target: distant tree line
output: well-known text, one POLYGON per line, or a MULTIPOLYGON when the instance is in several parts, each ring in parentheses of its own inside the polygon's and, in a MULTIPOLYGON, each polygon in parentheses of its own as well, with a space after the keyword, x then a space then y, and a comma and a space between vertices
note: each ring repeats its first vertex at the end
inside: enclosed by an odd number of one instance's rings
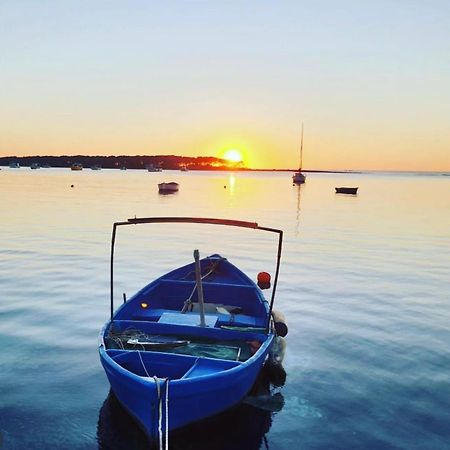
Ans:
POLYGON ((95 156, 77 155, 75 156, 24 156, 20 157, 14 156, 4 157, 0 157, 0 165, 6 166, 13 162, 17 162, 22 166, 26 167, 36 163, 41 166, 60 167, 69 167, 75 163, 81 164, 86 168, 97 166, 104 168, 110 168, 145 169, 149 166, 158 167, 162 169, 177 170, 184 166, 189 170, 228 170, 245 169, 242 162, 238 163, 231 163, 223 159, 209 156, 187 157, 188 156, 165 155, 146 156, 142 155, 132 156, 120 155, 122 156, 95 156))

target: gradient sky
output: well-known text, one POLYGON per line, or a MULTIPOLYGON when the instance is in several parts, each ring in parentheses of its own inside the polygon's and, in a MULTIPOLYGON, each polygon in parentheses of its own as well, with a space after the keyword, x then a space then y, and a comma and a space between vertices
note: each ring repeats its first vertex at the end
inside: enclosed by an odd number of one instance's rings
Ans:
POLYGON ((222 156, 227 148, 242 150, 246 164, 253 168, 295 168, 298 164, 301 121, 305 125, 303 167, 309 169, 450 170, 450 0, 254 1, 46 0, 0 0, 0 156, 91 154, 89 155, 162 154, 222 156))

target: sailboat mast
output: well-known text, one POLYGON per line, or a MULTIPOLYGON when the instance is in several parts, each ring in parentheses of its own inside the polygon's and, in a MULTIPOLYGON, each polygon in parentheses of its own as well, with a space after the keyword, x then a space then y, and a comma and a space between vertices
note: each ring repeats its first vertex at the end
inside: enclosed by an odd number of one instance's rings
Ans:
POLYGON ((301 132, 301 140, 300 153, 300 157, 299 172, 301 171, 302 165, 302 161, 303 143, 303 123, 302 121, 301 132))

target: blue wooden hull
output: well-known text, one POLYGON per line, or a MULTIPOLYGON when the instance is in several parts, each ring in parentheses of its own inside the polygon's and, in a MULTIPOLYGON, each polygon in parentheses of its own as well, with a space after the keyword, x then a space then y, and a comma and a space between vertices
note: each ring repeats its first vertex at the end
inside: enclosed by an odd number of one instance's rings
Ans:
POLYGON ((151 439, 157 439, 160 433, 178 428, 221 412, 239 403, 251 388, 267 356, 274 336, 271 330, 266 331, 269 310, 267 303, 258 287, 242 272, 226 260, 217 255, 201 260, 202 269, 206 274, 211 266, 216 267, 213 273, 205 277, 203 284, 207 306, 207 327, 198 327, 198 314, 193 311, 182 312, 185 300, 192 294, 195 283, 192 278, 193 264, 188 265, 168 273, 145 287, 118 309, 111 321, 105 325, 100 334, 100 359, 114 393, 122 404, 139 423, 151 439), (174 346, 175 350, 163 346, 154 350, 150 343, 131 345, 127 340, 118 342, 116 336, 136 328, 148 340, 150 335, 178 340, 172 342, 189 342, 189 345, 174 346), (223 357, 203 352, 195 353, 201 347, 237 350, 236 355, 223 357), (188 346, 195 348, 193 352, 183 353, 188 346), (235 311, 229 314, 225 309, 235 311))

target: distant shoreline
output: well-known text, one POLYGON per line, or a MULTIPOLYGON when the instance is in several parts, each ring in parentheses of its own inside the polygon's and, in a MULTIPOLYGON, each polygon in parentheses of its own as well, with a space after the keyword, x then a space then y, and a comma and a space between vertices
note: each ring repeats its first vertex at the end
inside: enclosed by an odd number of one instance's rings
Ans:
MULTIPOLYGON (((296 172, 299 168, 267 169, 257 169, 245 167, 240 163, 233 164, 220 158, 204 156, 194 157, 170 155, 160 155, 146 156, 142 155, 128 156, 123 155, 114 156, 61 155, 63 156, 0 156, 0 166, 8 166, 12 163, 18 163, 22 167, 31 167, 34 163, 41 167, 60 168, 69 168, 76 163, 80 164, 87 169, 93 167, 108 169, 139 169, 146 170, 150 167, 166 170, 213 171, 242 172, 296 172)), ((438 174, 449 175, 450 171, 429 171, 374 169, 321 170, 317 169, 301 169, 305 173, 358 174, 371 173, 438 174)))
MULTIPOLYGON (((194 171, 234 171, 257 172, 295 172, 299 168, 271 169, 255 169, 244 167, 241 162, 233 164, 219 158, 213 157, 192 157, 169 155, 161 155, 145 156, 141 155, 129 156, 97 156, 77 155, 73 156, 64 155, 60 156, 10 156, 0 157, 0 166, 7 166, 13 162, 19 163, 23 167, 29 167, 33 164, 37 164, 41 167, 45 166, 57 168, 69 168, 75 163, 80 164, 86 168, 97 166, 98 167, 108 169, 119 169, 123 168, 132 169, 140 169, 145 170, 149 167, 156 167, 165 170, 179 170, 183 168, 194 171)), ((311 170, 301 169, 306 173, 362 173, 361 171, 347 170, 311 170)))

